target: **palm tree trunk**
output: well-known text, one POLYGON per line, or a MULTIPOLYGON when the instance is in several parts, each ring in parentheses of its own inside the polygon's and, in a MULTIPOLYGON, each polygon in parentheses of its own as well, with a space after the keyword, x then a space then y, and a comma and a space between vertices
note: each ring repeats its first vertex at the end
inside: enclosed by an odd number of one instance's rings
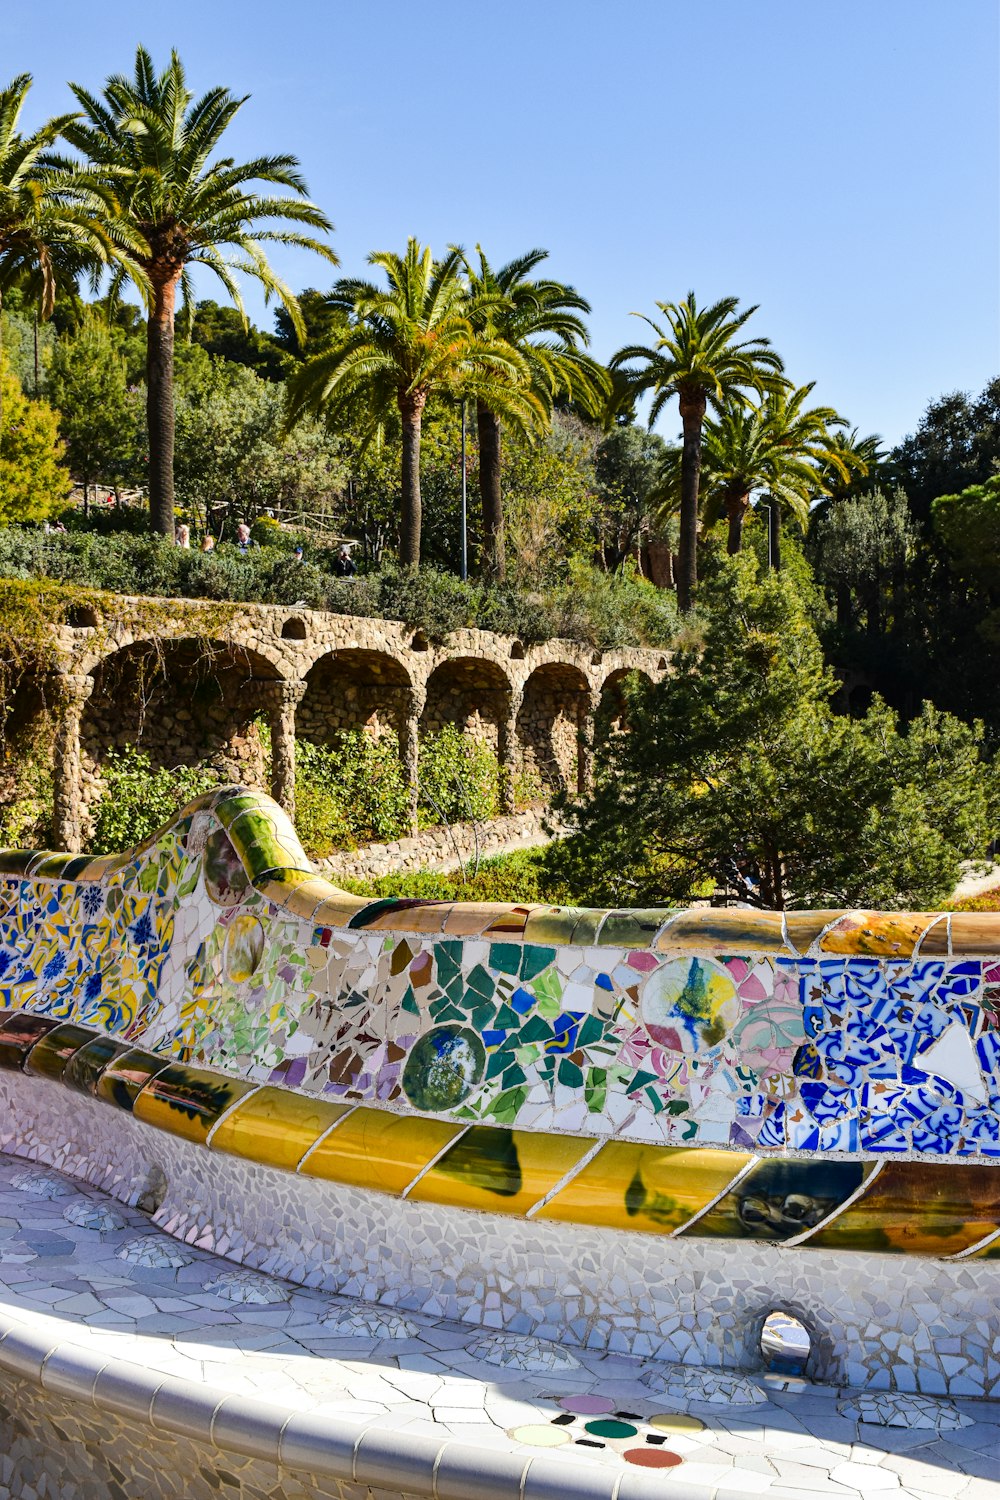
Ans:
POLYGON ((477 421, 479 445, 479 481, 483 522, 484 549, 483 556, 483 572, 486 577, 499 581, 505 577, 505 543, 501 483, 501 422, 499 416, 491 412, 480 401, 477 405, 477 421))
POLYGON ((729 493, 726 498, 726 504, 728 523, 727 554, 731 556, 737 555, 741 552, 744 523, 749 504, 749 493, 729 493))
POLYGON ((147 323, 147 416, 149 459, 149 500, 151 529, 172 541, 174 537, 174 430, 175 423, 173 379, 174 321, 178 273, 153 275, 153 305, 147 323))
POLYGON ((683 432, 681 475, 680 529, 677 579, 678 607, 681 613, 688 613, 692 610, 697 586, 697 560, 698 514, 702 434, 706 405, 705 394, 700 390, 693 393, 680 392, 679 400, 683 432))
POLYGON ((780 548, 781 526, 781 515, 779 505, 772 499, 768 507, 768 522, 769 530, 771 567, 776 571, 781 571, 781 553, 780 548))
POLYGON ((422 413, 427 399, 426 390, 412 392, 400 392, 397 399, 402 423, 402 450, 401 473, 402 503, 399 550, 399 561, 402 568, 416 569, 420 564, 421 530, 420 454, 422 413))

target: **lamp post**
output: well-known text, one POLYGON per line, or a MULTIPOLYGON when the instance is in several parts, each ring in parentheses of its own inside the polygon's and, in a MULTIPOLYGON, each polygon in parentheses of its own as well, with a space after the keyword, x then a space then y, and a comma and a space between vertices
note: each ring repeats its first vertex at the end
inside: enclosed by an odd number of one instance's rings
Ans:
POLYGON ((460 534, 460 575, 463 582, 467 580, 467 479, 466 456, 466 399, 463 395, 461 406, 461 511, 460 534))

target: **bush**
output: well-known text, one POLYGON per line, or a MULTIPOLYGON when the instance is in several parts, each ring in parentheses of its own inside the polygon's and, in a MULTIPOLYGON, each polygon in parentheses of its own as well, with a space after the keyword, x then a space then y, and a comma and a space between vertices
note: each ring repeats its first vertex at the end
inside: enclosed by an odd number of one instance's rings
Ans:
POLYGON ((475 874, 469 872, 465 880, 460 872, 440 874, 427 872, 388 875, 371 881, 343 880, 339 882, 344 888, 357 894, 375 897, 412 897, 431 900, 508 902, 521 904, 535 902, 558 905, 576 904, 565 883, 550 874, 547 863, 547 849, 520 850, 484 860, 475 874))
POLYGON ((0 578, 51 579, 129 595, 196 598, 293 605, 338 613, 399 620, 438 643, 455 630, 474 627, 514 636, 529 644, 560 636, 603 649, 630 644, 666 646, 677 632, 675 597, 642 580, 634 571, 616 577, 579 563, 571 564, 569 580, 540 593, 526 593, 510 586, 466 582, 429 566, 413 572, 389 567, 345 581, 331 574, 334 551, 322 547, 301 563, 290 554, 290 537, 265 521, 255 523, 262 544, 242 553, 233 543, 222 543, 210 553, 177 548, 156 536, 130 534, 141 511, 131 506, 120 512, 103 510, 89 523, 77 511, 66 534, 46 534, 36 529, 0 528, 0 578))
POLYGON ((43 733, 26 742, 11 744, 4 742, 2 760, 0 764, 0 848, 18 848, 41 849, 51 846, 52 836, 53 786, 51 735, 43 733))
POLYGON ((305 849, 320 859, 338 849, 363 843, 392 841, 407 832, 409 819, 409 796, 396 742, 387 737, 377 739, 361 730, 344 734, 333 748, 301 740, 296 742, 296 826, 305 849))
POLYGON ((496 755, 488 746, 466 737, 456 725, 446 724, 437 733, 430 735, 421 743, 419 755, 419 815, 422 826, 489 819, 497 816, 500 809, 500 772, 496 755))
POLYGON ((149 836, 194 797, 218 784, 218 776, 207 768, 183 766, 153 769, 149 756, 132 745, 122 751, 109 753, 101 770, 102 795, 96 806, 90 848, 94 854, 115 853, 130 849, 149 836))

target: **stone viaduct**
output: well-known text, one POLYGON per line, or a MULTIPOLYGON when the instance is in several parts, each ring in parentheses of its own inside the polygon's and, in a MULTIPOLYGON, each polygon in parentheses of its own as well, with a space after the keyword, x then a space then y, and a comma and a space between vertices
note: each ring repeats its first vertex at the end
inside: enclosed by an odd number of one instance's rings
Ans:
POLYGON ((233 605, 169 599, 155 601, 155 630, 150 627, 150 600, 116 601, 113 621, 90 609, 58 630, 55 667, 45 678, 22 683, 11 720, 24 722, 42 708, 54 715, 54 841, 57 848, 77 851, 85 838, 90 805, 99 793, 100 762, 109 749, 140 744, 156 765, 211 764, 223 778, 263 786, 265 752, 253 725, 266 721, 271 734, 271 794, 294 818, 295 738, 330 744, 345 729, 396 736, 410 791, 411 819, 415 828, 419 737, 449 722, 492 747, 503 772, 505 811, 512 811, 516 780, 526 775, 546 792, 586 789, 596 726, 611 726, 622 714, 620 682, 634 670, 655 681, 668 669, 664 652, 646 649, 599 650, 563 639, 528 645, 515 638, 473 629, 454 630, 441 645, 401 622, 268 605, 233 605))

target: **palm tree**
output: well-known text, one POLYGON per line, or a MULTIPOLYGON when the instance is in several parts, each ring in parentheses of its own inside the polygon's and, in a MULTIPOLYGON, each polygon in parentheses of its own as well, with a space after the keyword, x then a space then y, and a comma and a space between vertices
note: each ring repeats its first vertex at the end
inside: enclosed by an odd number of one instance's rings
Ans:
POLYGON ((295 373, 288 384, 290 422, 306 411, 325 412, 329 420, 365 412, 368 418, 367 440, 382 430, 392 412, 397 410, 402 427, 402 503, 399 556, 402 567, 419 566, 421 529, 420 452, 422 414, 431 393, 469 389, 489 393, 489 400, 514 419, 529 423, 534 413, 525 358, 500 339, 477 338, 468 316, 467 290, 461 276, 462 251, 454 247, 443 260, 434 261, 430 250, 410 237, 404 256, 384 251, 371 253, 368 263, 382 269, 389 283, 386 289, 356 278, 341 278, 329 296, 330 305, 349 314, 348 330, 295 373))
POLYGON ((680 531, 678 577, 678 606, 685 613, 691 610, 697 585, 697 559, 698 513, 702 431, 708 405, 718 410, 750 389, 762 393, 782 370, 782 361, 765 337, 738 341, 736 336, 757 309, 754 305, 738 313, 738 298, 726 296, 707 308, 699 309, 692 291, 681 304, 656 303, 666 322, 666 328, 641 314, 657 336, 652 347, 641 345, 625 346, 611 360, 612 371, 627 367, 636 393, 650 390, 654 393, 649 419, 651 427, 670 398, 677 394, 683 432, 680 481, 680 531))
POLYGON ((307 199, 297 160, 289 155, 260 157, 238 165, 230 158, 209 159, 245 101, 216 86, 194 103, 177 53, 159 76, 146 49, 137 48, 134 78, 110 76, 99 99, 78 85, 71 86, 84 114, 62 132, 118 198, 124 216, 143 246, 114 279, 112 294, 128 271, 147 303, 147 403, 151 524, 166 537, 174 536, 174 403, 173 380, 174 325, 178 291, 193 310, 189 268, 200 263, 213 271, 243 314, 236 273, 252 276, 283 303, 301 332, 296 300, 268 263, 263 242, 308 247, 336 264, 336 256, 326 244, 290 224, 324 232, 332 228, 325 214, 307 199), (287 196, 260 195, 255 184, 272 184, 287 190, 287 196))
POLYGON ((783 454, 796 456, 812 466, 816 477, 811 498, 802 498, 773 489, 768 491, 769 563, 776 571, 781 569, 781 519, 783 510, 791 510, 804 532, 808 524, 811 504, 829 494, 834 483, 848 484, 853 473, 867 473, 867 461, 862 450, 854 451, 841 441, 841 430, 847 426, 846 420, 830 407, 806 405, 814 387, 814 381, 799 387, 783 382, 769 392, 765 403, 773 442, 783 454))
MULTIPOLYGON (((122 236, 115 219, 113 201, 98 196, 98 185, 59 161, 51 149, 74 116, 67 114, 54 118, 32 134, 23 136, 17 127, 32 81, 30 74, 20 74, 0 91, 0 312, 4 293, 22 284, 37 301, 40 317, 47 319, 53 311, 58 289, 75 288, 78 274, 95 269, 119 253, 122 236), (102 207, 108 226, 94 216, 96 207, 102 207)), ((2 324, 0 320, 0 350, 2 354, 2 324)))
MULTIPOLYGON (((554 401, 561 396, 593 413, 599 410, 611 390, 607 373, 579 347, 589 344, 588 332, 578 313, 589 314, 591 306, 574 288, 550 279, 530 280, 530 274, 549 254, 536 248, 494 270, 478 244, 478 265, 465 261, 469 282, 469 319, 479 338, 502 342, 518 353, 527 368, 531 400, 526 412, 531 422, 518 424, 528 433, 549 427, 554 401)), ((501 478, 501 441, 503 412, 497 402, 497 381, 491 380, 475 391, 479 449, 479 481, 483 520, 485 574, 502 580, 506 570, 501 478)))

